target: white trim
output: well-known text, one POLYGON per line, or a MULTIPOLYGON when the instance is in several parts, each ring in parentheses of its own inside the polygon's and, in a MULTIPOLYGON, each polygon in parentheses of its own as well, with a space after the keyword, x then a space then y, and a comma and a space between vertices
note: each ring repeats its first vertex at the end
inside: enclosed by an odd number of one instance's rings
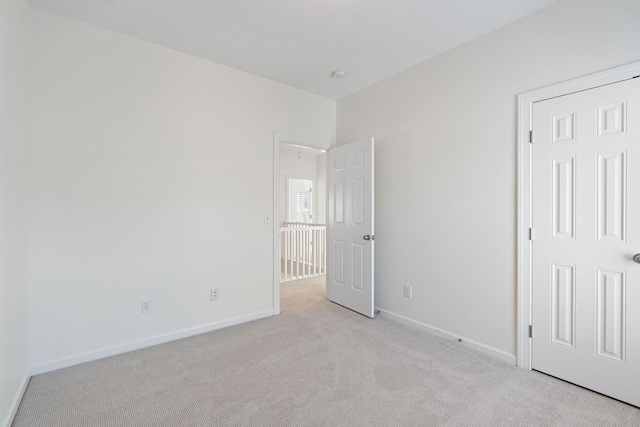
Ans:
POLYGON ((9 427, 12 425, 25 392, 31 377, 31 374, 27 373, 24 377, 10 406, 9 411, 6 418, 1 426, 9 427))
POLYGON ((516 356, 498 349, 454 334, 424 323, 416 321, 389 311, 375 307, 383 316, 388 317, 400 323, 417 328, 421 330, 438 336, 447 340, 455 342, 462 346, 470 348, 480 352, 493 358, 512 365, 516 365, 516 356))
POLYGON ((529 238, 529 229, 531 225, 531 146, 529 142, 529 132, 532 128, 532 104, 539 101, 622 81, 640 75, 640 61, 632 63, 551 86, 524 93, 518 95, 518 130, 517 134, 518 160, 518 187, 517 264, 518 314, 517 337, 517 366, 531 370, 531 341, 528 336, 528 327, 532 324, 531 267, 531 246, 529 238))
POLYGON ((280 159, 280 148, 281 144, 286 144, 325 151, 329 148, 330 144, 323 144, 322 142, 300 138, 293 136, 274 132, 273 137, 273 201, 272 212, 273 234, 273 315, 280 314, 280 271, 279 246, 280 226, 279 209, 280 159))
POLYGON ((272 309, 247 315, 229 319, 165 334, 146 339, 82 354, 59 360, 34 365, 31 369, 31 375, 36 375, 75 365, 100 359, 107 357, 124 353, 173 341, 232 326, 247 322, 272 316, 274 314, 272 309))
POLYGON ((273 203, 272 210, 273 228, 272 232, 273 272, 272 282, 273 304, 273 309, 274 315, 280 314, 280 263, 279 254, 280 248, 279 243, 279 231, 280 227, 279 208, 280 153, 280 142, 283 138, 278 134, 274 132, 273 141, 273 203))

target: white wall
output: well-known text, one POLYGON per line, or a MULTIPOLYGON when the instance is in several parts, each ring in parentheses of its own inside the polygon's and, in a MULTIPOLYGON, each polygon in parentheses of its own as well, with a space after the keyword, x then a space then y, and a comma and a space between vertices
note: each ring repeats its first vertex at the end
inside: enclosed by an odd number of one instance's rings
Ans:
POLYGON ((27 152, 26 123, 26 53, 27 2, 23 0, 3 0, 0 4, 0 426, 8 426, 29 375, 28 355, 27 256, 27 152))
POLYGON ((37 371, 53 368, 106 353, 109 349, 192 328, 272 313, 273 226, 263 224, 264 212, 273 213, 273 132, 333 143, 335 139, 336 102, 139 40, 33 8, 31 12, 31 122, 35 124, 30 140, 30 325, 31 361, 37 371), (153 313, 141 315, 141 299, 153 299, 153 313), (220 302, 208 301, 211 287, 220 288, 220 302))
POLYGON ((384 309, 475 341, 511 355, 516 352, 516 98, 517 94, 634 61, 640 58, 640 3, 636 0, 564 0, 541 11, 338 102, 338 140, 343 142, 374 135, 376 139, 376 305, 384 309), (414 286, 413 299, 403 298, 403 286, 406 282, 414 286))

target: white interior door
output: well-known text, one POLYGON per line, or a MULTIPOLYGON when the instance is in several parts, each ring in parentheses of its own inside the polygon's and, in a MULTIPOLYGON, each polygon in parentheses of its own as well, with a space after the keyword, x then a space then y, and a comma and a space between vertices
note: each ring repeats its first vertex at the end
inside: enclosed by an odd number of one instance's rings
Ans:
POLYGON ((327 274, 326 293, 329 300, 369 317, 374 317, 374 138, 332 148, 328 153, 327 170, 328 198, 327 229, 327 274))
POLYGON ((634 256, 640 252, 640 79, 633 79, 536 103, 533 107, 532 181, 533 185, 533 237, 532 241, 533 309, 532 368, 640 407, 640 264, 634 262, 634 256))

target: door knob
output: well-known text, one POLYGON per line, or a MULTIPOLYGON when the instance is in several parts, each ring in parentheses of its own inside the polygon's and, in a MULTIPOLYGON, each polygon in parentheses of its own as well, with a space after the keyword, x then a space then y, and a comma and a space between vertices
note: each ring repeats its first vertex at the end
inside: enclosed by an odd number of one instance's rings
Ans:
MULTIPOLYGON (((365 241, 374 240, 375 240, 375 236, 373 235, 364 235, 363 238, 365 241)), ((640 262, 639 260, 638 262, 640 262)), ((640 254, 639 255, 640 257, 640 254)))
POLYGON ((639 264, 640 264, 640 254, 636 254, 633 258, 634 262, 635 262, 639 264))

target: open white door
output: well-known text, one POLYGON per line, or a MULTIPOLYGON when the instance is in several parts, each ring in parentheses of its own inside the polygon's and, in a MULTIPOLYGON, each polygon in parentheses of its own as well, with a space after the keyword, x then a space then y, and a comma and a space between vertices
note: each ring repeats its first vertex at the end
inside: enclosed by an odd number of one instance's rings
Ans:
POLYGON ((327 161, 327 191, 328 195, 327 234, 327 272, 326 295, 329 300, 369 317, 374 317, 374 139, 372 138, 329 149, 327 161))

